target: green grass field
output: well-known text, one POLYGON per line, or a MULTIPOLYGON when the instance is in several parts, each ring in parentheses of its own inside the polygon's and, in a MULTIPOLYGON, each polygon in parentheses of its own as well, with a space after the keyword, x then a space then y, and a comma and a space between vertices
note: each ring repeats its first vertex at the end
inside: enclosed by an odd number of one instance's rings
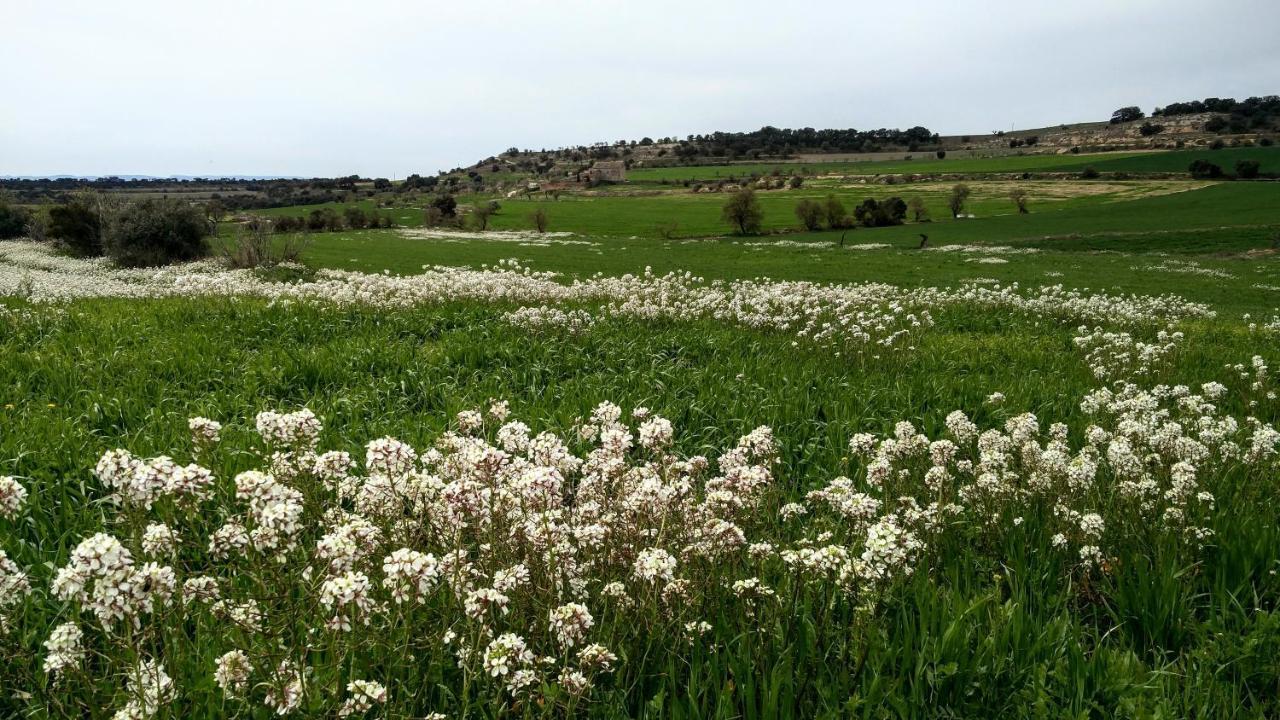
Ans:
POLYGON ((943 220, 947 182, 889 186, 817 181, 802 190, 761 193, 768 230, 794 229, 797 198, 922 196, 938 221, 889 228, 729 237, 718 217, 725 195, 577 196, 555 201, 505 200, 490 229, 528 231, 528 212, 543 206, 560 235, 431 236, 418 230, 420 208, 385 210, 409 229, 316 233, 287 284, 247 271, 123 271, 0 242, 0 477, 0 619, 0 717, 107 718, 156 692, 160 718, 272 717, 283 704, 297 717, 336 717, 365 680, 387 690, 367 717, 534 718, 1270 718, 1280 714, 1280 433, 1275 369, 1280 328, 1280 183, 1031 182, 1031 214, 1015 214, 1004 183, 974 183, 973 219, 943 220), (218 443, 193 441, 189 417, 222 423, 218 443), (324 427, 268 415, 309 408, 324 427), (113 448, 129 449, 136 462, 96 465, 113 448), (648 268, 707 280, 634 278, 648 268), (250 667, 240 684, 227 656, 240 652, 250 667), (171 685, 137 670, 158 661, 171 685))

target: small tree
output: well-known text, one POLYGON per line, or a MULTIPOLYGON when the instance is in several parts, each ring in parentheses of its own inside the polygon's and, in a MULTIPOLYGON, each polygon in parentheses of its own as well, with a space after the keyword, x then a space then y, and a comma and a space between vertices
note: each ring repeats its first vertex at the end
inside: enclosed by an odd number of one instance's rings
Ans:
POLYGON ((754 190, 748 187, 740 190, 733 194, 722 210, 722 219, 732 225, 740 235, 754 234, 759 232, 762 225, 763 213, 754 190))
POLYGON ((25 209, 9 204, 5 198, 0 197, 0 239, 8 239, 24 236, 27 232, 27 227, 30 220, 30 213, 25 209))
POLYGON ((148 199, 129 206, 109 223, 104 238, 104 250, 118 264, 128 267, 149 267, 196 259, 208 255, 209 247, 206 241, 208 226, 201 212, 188 203, 173 199, 148 199))
POLYGON ((823 207, 825 219, 828 227, 834 229, 847 228, 851 224, 845 207, 842 202, 831 193, 826 197, 823 207))
POLYGON ((392 189, 392 184, 390 180, 386 178, 376 178, 373 182, 373 188, 378 191, 384 191, 392 189))
POLYGON ((219 199, 212 199, 205 204, 204 209, 205 214, 212 226, 214 227, 224 219, 227 213, 226 208, 219 199))
POLYGON ((548 218, 545 209, 538 207, 530 216, 530 220, 533 226, 538 233, 546 233, 548 226, 548 218))
POLYGON ((789 187, 794 190, 795 189, 800 189, 802 186, 804 181, 803 178, 797 175, 790 178, 789 183, 789 187))
POLYGON ((1115 110, 1110 120, 1110 124, 1116 124, 1138 120, 1145 116, 1138 106, 1127 106, 1115 110))
POLYGON ((935 152, 936 157, 940 160, 945 158, 947 154, 946 150, 940 149, 935 152))
POLYGON ((1247 179, 1253 179, 1258 177, 1260 173, 1260 161, 1249 159, 1238 160, 1235 166, 1236 174, 1238 178, 1247 179))
POLYGON ((950 196, 948 200, 948 205, 953 217, 959 217, 963 212, 968 199, 971 194, 971 189, 965 183, 960 183, 953 186, 950 196))
POLYGON ((1028 207, 1029 195, 1027 191, 1023 188, 1015 188, 1010 192, 1009 197, 1015 205, 1020 214, 1025 214, 1029 213, 1028 207))
POLYGON ((452 218, 456 216, 457 200, 452 194, 444 193, 435 197, 432 201, 430 206, 438 210, 442 218, 452 218))
POLYGON ((1143 123, 1138 130, 1142 136, 1146 137, 1158 134, 1166 128, 1163 125, 1154 123, 1148 121, 1143 123))
POLYGON ((822 226, 822 221, 825 214, 824 207, 819 203, 809 199, 802 199, 797 204, 795 208, 795 214, 800 221, 803 228, 809 231, 813 231, 820 230, 822 226))
POLYGON ((476 230, 483 231, 487 230, 488 223, 490 219, 497 211, 496 203, 490 202, 482 202, 475 206, 470 215, 476 230))
POLYGON ((916 196, 908 200, 908 208, 915 222, 923 222, 928 220, 929 216, 927 208, 923 198, 916 196))

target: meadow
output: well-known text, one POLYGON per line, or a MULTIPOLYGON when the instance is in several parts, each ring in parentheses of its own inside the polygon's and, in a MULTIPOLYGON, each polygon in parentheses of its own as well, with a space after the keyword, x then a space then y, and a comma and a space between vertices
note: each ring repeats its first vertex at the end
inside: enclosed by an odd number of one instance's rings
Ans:
MULTIPOLYGON (((780 718, 1055 717, 1273 717, 1280 713, 1280 407, 1273 370, 1280 331, 1280 263, 1269 245, 1279 226, 1276 184, 1110 181, 1029 186, 1033 212, 1013 213, 1005 185, 974 183, 973 218, 862 230, 727 237, 718 218, 724 195, 605 195, 504 201, 487 234, 420 229, 420 208, 388 208, 408 228, 312 234, 300 267, 226 271, 211 261, 159 270, 120 270, 21 241, 0 244, 0 717, 780 718), (553 233, 530 233, 526 214, 543 206, 553 233), (682 229, 667 239, 655 228, 674 221, 682 229)), ((796 199, 920 193, 940 219, 946 184, 852 187, 815 180, 812 187, 762 195, 768 229, 793 229, 796 199)))

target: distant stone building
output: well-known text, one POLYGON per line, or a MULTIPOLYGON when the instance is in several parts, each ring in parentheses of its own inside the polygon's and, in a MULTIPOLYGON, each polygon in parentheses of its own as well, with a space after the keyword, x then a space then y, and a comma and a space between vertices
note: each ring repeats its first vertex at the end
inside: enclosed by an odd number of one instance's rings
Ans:
POLYGON ((590 168, 582 173, 582 180, 589 184, 596 184, 605 182, 612 183, 619 183, 626 182, 626 167, 624 161, 596 161, 590 168))

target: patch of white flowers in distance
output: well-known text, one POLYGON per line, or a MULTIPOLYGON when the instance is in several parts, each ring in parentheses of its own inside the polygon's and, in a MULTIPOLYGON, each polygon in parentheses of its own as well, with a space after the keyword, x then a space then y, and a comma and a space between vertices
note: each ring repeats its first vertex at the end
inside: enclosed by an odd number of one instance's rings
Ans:
MULTIPOLYGON (((1280 432, 1255 419, 1223 414, 1224 385, 1142 387, 1121 381, 1084 396, 1080 408, 1093 422, 1078 437, 1029 413, 1011 414, 993 427, 981 427, 960 410, 946 415, 942 434, 932 438, 904 420, 887 435, 854 434, 846 472, 797 499, 775 478, 779 449, 770 428, 756 428, 713 458, 677 455, 679 432, 669 420, 647 409, 602 403, 565 438, 515 420, 504 401, 457 414, 450 429, 419 449, 391 437, 374 439, 360 454, 321 449, 322 421, 309 411, 258 414, 259 467, 227 478, 163 457, 143 461, 120 449, 105 452, 95 471, 117 513, 105 530, 81 539, 51 580, 48 599, 32 594, 32 579, 8 557, 0 554, 0 618, 19 603, 44 603, 49 609, 41 659, 52 683, 85 669, 90 654, 121 682, 118 718, 148 718, 179 702, 187 677, 176 683, 137 641, 199 632, 202 683, 211 680, 230 707, 263 714, 318 713, 346 718, 407 701, 392 677, 353 676, 342 668, 374 666, 406 637, 429 639, 448 663, 445 680, 483 689, 502 702, 586 703, 618 667, 632 628, 643 625, 706 646, 727 640, 713 619, 742 615, 765 627, 760 614, 785 611, 797 592, 831 593, 871 612, 911 575, 924 572, 943 541, 1022 532, 1022 518, 1048 517, 1045 552, 1058 553, 1071 574, 1107 573, 1138 533, 1165 533, 1191 555, 1211 540, 1215 481, 1227 466, 1274 478, 1280 432)), ((1239 368, 1252 383, 1266 383, 1266 367, 1260 360, 1239 368)), ((1130 345, 1103 338, 1085 344, 1127 357, 1130 345)), ((189 666, 179 657, 165 657, 168 668, 189 666)))
MULTIPOLYGON (((768 280, 711 281, 686 273, 597 276, 565 283, 554 273, 533 271, 510 260, 479 269, 433 266, 416 275, 369 274, 342 270, 322 270, 307 282, 280 283, 264 280, 248 270, 225 270, 208 261, 159 269, 113 269, 101 260, 83 260, 53 255, 46 245, 24 241, 1 241, 0 246, 0 294, 22 293, 38 303, 89 297, 243 296, 264 298, 277 303, 304 302, 325 305, 365 305, 390 309, 458 301, 524 306, 505 315, 509 323, 536 331, 557 329, 570 333, 584 332, 602 318, 675 321, 708 320, 786 334, 817 346, 856 351, 911 348, 915 336, 933 326, 932 312, 954 306, 1024 313, 1076 322, 1121 324, 1165 324, 1186 318, 1214 316, 1208 306, 1173 296, 1119 296, 1070 290, 1058 285, 1024 291, 1016 284, 988 287, 973 283, 956 288, 904 288, 878 283, 842 285, 768 280)), ((198 444, 216 441, 217 428, 196 418, 191 429, 198 444)), ((1002 252, 998 246, 972 246, 986 253, 1002 252)), ((945 246, 951 252, 979 251, 965 246, 945 246)))

